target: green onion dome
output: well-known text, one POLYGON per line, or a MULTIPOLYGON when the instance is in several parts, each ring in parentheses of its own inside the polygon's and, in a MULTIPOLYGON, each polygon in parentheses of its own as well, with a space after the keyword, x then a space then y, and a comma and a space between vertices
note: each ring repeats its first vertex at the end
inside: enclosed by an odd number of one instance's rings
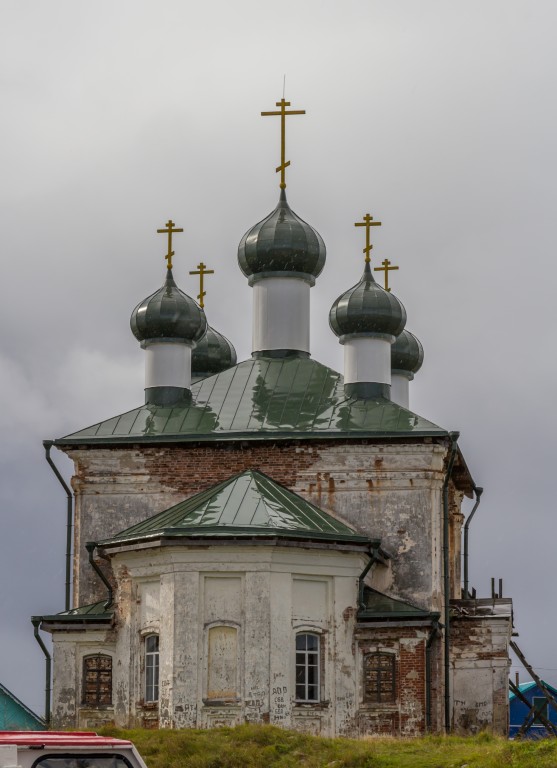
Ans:
POLYGON ((236 365, 237 359, 235 348, 229 340, 209 325, 206 333, 202 338, 192 352, 191 364, 192 376, 192 382, 198 381, 207 377, 221 372, 236 365))
POLYGON ((391 348, 391 370, 414 374, 418 372, 423 363, 424 357, 424 353, 422 345, 418 339, 411 333, 405 329, 396 339, 391 348))
POLYGON ((369 263, 366 262, 363 276, 358 283, 336 299, 331 308, 329 315, 329 323, 332 330, 339 337, 350 335, 386 335, 397 337, 403 330, 406 320, 406 312, 404 306, 392 293, 385 290, 374 280, 369 263))
POLYGON ((181 340, 194 344, 202 338, 207 328, 207 323, 204 311, 194 300, 178 288, 172 276, 172 271, 168 269, 164 285, 158 290, 138 304, 133 311, 130 320, 131 329, 135 337, 141 342, 152 340, 181 340))
POLYGON ((308 224, 296 215, 287 203, 285 191, 281 190, 279 203, 272 213, 253 227, 243 236, 238 249, 238 259, 240 268, 245 276, 250 278, 250 284, 258 275, 275 276, 298 274, 313 281, 321 272, 324 266, 326 257, 326 248, 321 236, 308 224))

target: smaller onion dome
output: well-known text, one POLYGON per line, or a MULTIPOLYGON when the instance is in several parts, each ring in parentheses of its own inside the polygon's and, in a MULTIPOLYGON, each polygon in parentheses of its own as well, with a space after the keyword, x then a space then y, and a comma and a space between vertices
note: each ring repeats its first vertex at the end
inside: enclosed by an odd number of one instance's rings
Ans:
POLYGON ((391 293, 382 288, 373 277, 369 263, 366 262, 363 276, 359 282, 336 299, 331 308, 329 315, 329 323, 332 330, 337 336, 381 334, 396 337, 402 332, 406 321, 406 311, 401 302, 391 293))
POLYGON ((206 333, 207 323, 204 311, 194 300, 178 288, 172 276, 172 271, 168 269, 164 285, 137 305, 133 311, 130 320, 131 329, 135 337, 141 342, 158 339, 174 339, 195 344, 206 333))
POLYGON ((418 339, 411 333, 408 330, 404 329, 391 346, 391 370, 414 374, 418 372, 423 363, 424 357, 424 353, 422 345, 418 339))
POLYGON ((254 278, 262 273, 280 275, 286 273, 295 273, 313 280, 320 274, 324 266, 326 257, 326 247, 320 235, 313 228, 294 213, 287 202, 285 191, 281 190, 279 203, 272 213, 253 227, 243 236, 238 248, 238 262, 243 274, 253 282, 254 278))
POLYGON ((237 357, 235 349, 231 342, 223 335, 208 325, 206 334, 197 344, 192 353, 191 363, 192 377, 192 381, 196 381, 221 372, 236 365, 237 357))

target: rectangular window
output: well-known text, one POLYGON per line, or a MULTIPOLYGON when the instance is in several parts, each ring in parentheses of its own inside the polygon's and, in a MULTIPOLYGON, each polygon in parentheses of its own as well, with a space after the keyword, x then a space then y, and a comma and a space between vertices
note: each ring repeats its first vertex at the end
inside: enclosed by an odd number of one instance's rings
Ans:
POLYGON ((364 655, 364 665, 363 698, 364 702, 376 703, 395 702, 395 655, 387 653, 370 653, 364 655))
POLYGON ((84 657, 83 662, 83 704, 89 706, 94 707, 108 705, 112 705, 112 659, 109 655, 100 654, 84 657))
POLYGON ((159 697, 159 635, 150 635, 145 638, 145 702, 151 703, 158 701, 159 697))
MULTIPOLYGON (((534 712, 543 715, 541 716, 548 720, 548 703, 546 697, 532 697, 532 704, 534 707, 534 712)), ((538 715, 536 715, 533 724, 537 725, 541 725, 543 724, 538 715)))
POLYGON ((296 700, 302 702, 319 702, 319 688, 320 682, 319 678, 320 666, 320 639, 317 634, 301 633, 296 636, 296 700))

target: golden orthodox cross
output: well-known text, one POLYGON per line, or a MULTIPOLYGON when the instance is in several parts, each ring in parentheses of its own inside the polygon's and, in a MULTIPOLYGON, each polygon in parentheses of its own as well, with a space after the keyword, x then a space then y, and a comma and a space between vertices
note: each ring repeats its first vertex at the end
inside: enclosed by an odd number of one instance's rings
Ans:
POLYGON ((369 213, 363 216, 363 221, 355 223, 355 227, 359 227, 366 226, 366 245, 362 252, 365 254, 365 262, 368 263, 370 262, 370 253, 373 247, 373 246, 370 242, 370 228, 373 226, 381 226, 381 222, 374 221, 372 215, 371 217, 369 213))
POLYGON ((280 189, 286 189, 285 174, 286 168, 290 165, 290 161, 285 161, 285 139, 286 121, 285 119, 287 115, 298 115, 305 114, 305 110, 286 110, 286 107, 291 106, 291 102, 285 101, 284 95, 280 102, 275 103, 277 107, 281 107, 279 111, 262 112, 261 116, 275 116, 279 115, 281 118, 281 165, 276 168, 276 172, 281 172, 281 176, 280 189))
POLYGON ((386 292, 392 292, 388 284, 388 271, 398 270, 400 268, 397 266, 390 266, 391 264, 390 260, 385 259, 380 263, 384 266, 375 268, 374 267, 374 271, 382 271, 386 274, 384 279, 385 283, 384 287, 386 292))
POLYGON ((202 309, 204 306, 204 296, 206 295, 206 291, 203 290, 204 286, 204 276, 210 274, 214 274, 214 270, 207 270, 206 265, 201 261, 197 268, 197 271, 190 271, 189 274, 192 275, 199 275, 200 281, 200 292, 197 297, 199 300, 199 302, 202 309))
POLYGON ((158 229, 156 233, 164 233, 168 234, 168 253, 164 256, 167 261, 167 266, 170 271, 172 268, 172 258, 174 254, 172 250, 172 237, 173 233, 179 233, 183 232, 183 228, 174 228, 174 223, 170 218, 166 225, 166 229, 158 229))

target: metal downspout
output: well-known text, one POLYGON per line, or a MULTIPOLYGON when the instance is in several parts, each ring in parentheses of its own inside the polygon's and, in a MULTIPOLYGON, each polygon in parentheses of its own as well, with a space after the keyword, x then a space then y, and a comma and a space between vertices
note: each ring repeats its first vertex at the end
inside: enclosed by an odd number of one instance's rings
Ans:
POLYGON ((444 619, 445 628, 444 633, 444 708, 445 730, 448 734, 451 730, 450 710, 450 591, 449 544, 449 484, 457 451, 457 443, 460 432, 450 432, 451 446, 445 480, 443 486, 443 543, 444 619))
POLYGON ((469 575, 468 571, 469 549, 468 534, 469 536, 469 526, 474 515, 480 503, 481 497, 484 489, 481 487, 474 487, 474 492, 476 497, 476 501, 472 510, 466 521, 464 528, 464 542, 463 565, 464 575, 463 598, 468 600, 469 594, 469 575))
POLYGON ((378 559, 377 555, 378 551, 378 548, 373 547, 370 548, 369 557, 370 558, 364 569, 360 575, 359 579, 358 600, 359 609, 364 610, 365 606, 363 598, 364 592, 364 582, 365 578, 373 565, 378 559))
POLYGON ((438 635, 440 626, 438 620, 434 620, 431 631, 427 640, 425 652, 426 656, 425 682, 426 688, 426 733, 431 732, 431 664, 431 650, 434 640, 438 635))
POLYGON ((51 656, 42 639, 39 633, 39 627, 42 619, 33 616, 31 620, 34 628, 34 635, 45 656, 45 664, 46 668, 45 675, 45 722, 48 727, 50 725, 51 713, 50 709, 51 693, 51 656))
POLYGON ((113 591, 112 586, 102 571, 94 560, 93 553, 97 546, 96 542, 87 542, 85 545, 89 555, 89 562, 106 587, 108 594, 108 598, 104 608, 112 607, 113 602, 113 591))
POLYGON ((50 455, 50 451, 53 444, 52 440, 46 440, 42 442, 45 449, 47 462, 67 494, 66 550, 66 573, 65 596, 65 611, 70 610, 71 604, 71 549, 72 551, 73 497, 72 492, 64 480, 58 469, 55 465, 50 455))

